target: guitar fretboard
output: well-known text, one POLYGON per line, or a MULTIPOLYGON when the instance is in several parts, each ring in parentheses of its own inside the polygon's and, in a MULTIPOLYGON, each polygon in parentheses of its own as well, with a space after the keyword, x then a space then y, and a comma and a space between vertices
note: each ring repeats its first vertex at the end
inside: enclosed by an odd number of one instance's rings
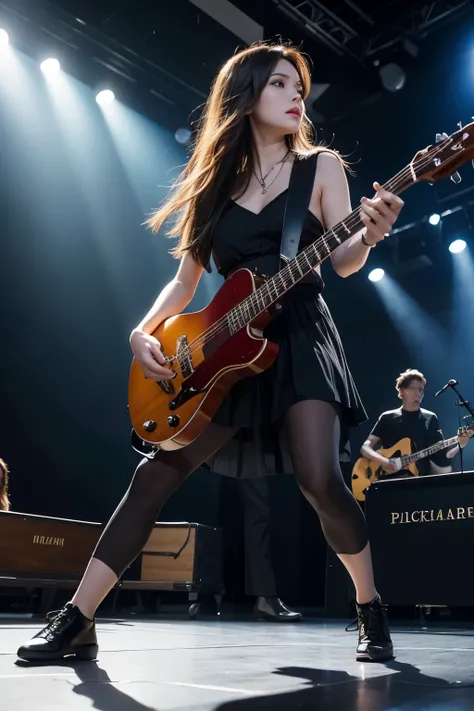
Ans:
POLYGON ((428 457, 437 452, 454 445, 458 444, 458 436, 455 436, 446 440, 441 440, 433 445, 425 449, 409 455, 404 455, 399 459, 401 459, 402 467, 403 468, 411 463, 419 460, 423 458, 428 457))

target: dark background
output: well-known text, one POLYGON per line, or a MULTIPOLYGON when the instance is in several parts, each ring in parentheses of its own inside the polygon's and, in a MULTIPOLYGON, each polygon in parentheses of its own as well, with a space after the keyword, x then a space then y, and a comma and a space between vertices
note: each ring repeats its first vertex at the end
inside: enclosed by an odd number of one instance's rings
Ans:
MULTIPOLYGON (((0 25, 9 31, 15 52, 0 55, 0 258, 2 361, 0 384, 0 454, 10 465, 13 510, 104 522, 116 506, 139 459, 129 445, 127 382, 130 363, 129 333, 176 269, 164 237, 155 237, 141 224, 163 196, 186 159, 186 149, 175 141, 174 132, 196 118, 218 66, 245 41, 187 0, 130 3, 59 0, 54 4, 21 1, 0 3, 0 25), (48 85, 39 69, 39 60, 51 55, 60 58, 65 73, 57 85, 48 85), (93 99, 97 88, 112 87, 119 101, 103 112, 93 99)), ((456 187, 451 181, 416 186, 405 195, 406 206, 397 226, 416 223, 372 252, 367 268, 343 282, 324 264, 325 296, 338 326, 370 420, 352 433, 353 460, 378 414, 397 405, 393 382, 406 367, 419 367, 428 379, 424 406, 437 412, 446 437, 454 434, 462 414, 451 391, 435 401, 433 395, 449 378, 457 378, 466 397, 474 397, 472 228, 473 170, 469 164, 460 171, 464 181, 456 187), (426 216, 459 207, 463 209, 445 217, 439 229, 427 225, 426 216), (463 255, 451 255, 446 246, 457 235, 469 241, 463 255), (367 281, 369 269, 382 264, 388 277, 378 285, 367 281)), ((358 3, 374 21, 373 26, 351 14, 344 3, 330 5, 358 30, 349 53, 341 55, 312 38, 271 2, 233 3, 261 24, 264 38, 283 37, 302 44, 314 63, 313 81, 330 86, 309 108, 317 124, 320 138, 350 157, 357 175, 349 178, 354 204, 372 192, 372 180, 386 181, 441 131, 452 132, 459 120, 468 124, 474 111, 474 30, 472 4, 462 2, 450 18, 424 31, 416 30, 416 12, 424 3, 358 3), (402 90, 389 92, 381 84, 378 68, 391 60, 407 73, 402 90), (394 39, 390 47, 370 54, 376 38, 382 46, 384 38, 394 39), (416 58, 402 47, 407 38, 419 48, 416 58)), ((280 594, 293 604, 321 605, 324 601, 325 546, 317 520, 291 479, 275 478, 270 482, 273 508, 273 541, 280 594)), ((200 468, 162 511, 161 520, 191 520, 214 525, 225 520, 233 557, 231 596, 242 598, 241 512, 231 482, 200 468)), ((191 309, 203 308, 221 284, 216 272, 203 277, 191 309)), ((465 451, 464 468, 474 470, 474 446, 465 451)))

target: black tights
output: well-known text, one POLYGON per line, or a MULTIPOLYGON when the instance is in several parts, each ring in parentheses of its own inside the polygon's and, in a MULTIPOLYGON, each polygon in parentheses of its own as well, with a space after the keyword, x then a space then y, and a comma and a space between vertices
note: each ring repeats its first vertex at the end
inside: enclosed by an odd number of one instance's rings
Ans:
MULTIPOLYGON (((298 483, 305 496, 317 512, 328 544, 339 554, 356 554, 367 545, 367 533, 365 519, 360 507, 344 482, 339 463, 340 419, 335 406, 324 401, 309 400, 296 403, 288 410, 285 421, 294 471, 298 483)), ((227 442, 237 431, 211 423, 200 437, 187 447, 173 451, 161 451, 154 460, 145 459, 138 466, 129 488, 101 536, 93 555, 112 569, 119 578, 146 544, 161 509, 168 498, 188 476, 227 442)))

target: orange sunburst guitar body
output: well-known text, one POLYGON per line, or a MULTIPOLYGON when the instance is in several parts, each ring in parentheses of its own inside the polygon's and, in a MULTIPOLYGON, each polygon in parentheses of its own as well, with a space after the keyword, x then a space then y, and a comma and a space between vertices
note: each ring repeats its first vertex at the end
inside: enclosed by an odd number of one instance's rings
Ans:
MULTIPOLYGON (((364 491, 373 483, 383 478, 398 477, 402 475, 401 471, 391 474, 387 474, 382 468, 378 461, 362 457, 355 462, 352 474, 352 490, 356 498, 360 501, 365 501, 365 495, 364 491)), ((410 438, 403 438, 390 448, 377 450, 377 453, 389 459, 399 459, 406 455, 410 455, 412 451, 411 442, 410 438)), ((414 476, 418 476, 419 473, 415 463, 411 462, 406 465, 403 470, 404 475, 409 471, 414 476)))
POLYGON ((129 410, 134 430, 141 439, 162 449, 169 450, 180 448, 189 444, 202 432, 215 414, 232 385, 241 378, 260 373, 272 364, 278 354, 278 346, 262 336, 262 332, 272 317, 268 311, 263 311, 248 325, 233 332, 232 309, 253 293, 262 280, 247 269, 240 269, 229 278, 206 308, 198 312, 168 318, 153 334, 161 343, 165 357, 179 356, 169 364, 177 376, 172 380, 157 382, 146 378, 135 360, 132 361, 129 384, 129 410))

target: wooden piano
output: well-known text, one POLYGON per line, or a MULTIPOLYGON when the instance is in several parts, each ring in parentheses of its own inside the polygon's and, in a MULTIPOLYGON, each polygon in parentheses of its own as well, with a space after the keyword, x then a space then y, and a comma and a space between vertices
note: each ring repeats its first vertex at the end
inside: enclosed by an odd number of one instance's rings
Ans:
MULTIPOLYGON (((0 587, 18 587, 42 590, 41 613, 50 608, 55 590, 73 588, 77 586, 103 529, 103 524, 13 512, 0 511, 0 587)), ((117 585, 117 589, 188 591, 190 600, 195 601, 200 591, 214 594, 219 607, 224 588, 222 573, 222 539, 221 530, 196 523, 180 522, 156 523, 142 552, 126 571, 117 585)), ((190 610, 190 615, 198 609, 195 604, 190 610)))

